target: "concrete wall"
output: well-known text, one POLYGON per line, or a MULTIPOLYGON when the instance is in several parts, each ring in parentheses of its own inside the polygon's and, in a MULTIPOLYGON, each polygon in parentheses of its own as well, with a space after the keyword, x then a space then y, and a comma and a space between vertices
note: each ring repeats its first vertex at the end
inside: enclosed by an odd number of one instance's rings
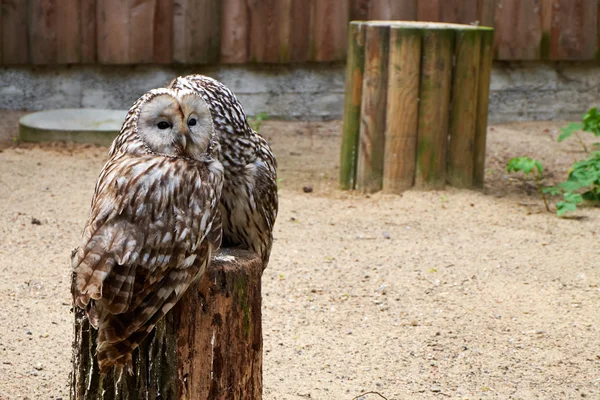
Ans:
MULTIPOLYGON (((249 114, 265 112, 274 117, 301 119, 341 119, 344 93, 344 65, 337 63, 333 64, 281 65, 197 67, 133 66, 8 67, 0 69, 0 109, 21 110, 35 110, 57 108, 77 108, 81 107, 127 109, 137 97, 149 89, 163 86, 176 76, 191 73, 202 73, 219 79, 234 91, 249 114)), ((544 63, 540 62, 518 63, 499 62, 494 65, 491 88, 490 122, 494 123, 521 120, 577 119, 588 107, 600 105, 600 64, 595 62, 579 63, 544 63)))

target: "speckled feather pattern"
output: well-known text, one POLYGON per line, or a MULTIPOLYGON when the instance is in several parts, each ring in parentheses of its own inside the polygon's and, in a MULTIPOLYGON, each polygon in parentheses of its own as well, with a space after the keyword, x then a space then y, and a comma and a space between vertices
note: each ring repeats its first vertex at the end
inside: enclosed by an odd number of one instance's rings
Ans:
POLYGON ((75 304, 85 309, 92 325, 98 328, 97 358, 101 370, 105 371, 114 365, 121 366, 130 364, 132 352, 161 319, 177 302, 192 283, 200 278, 221 242, 221 224, 219 206, 223 181, 223 166, 211 154, 212 148, 219 148, 216 142, 212 143, 205 156, 199 159, 154 154, 137 135, 137 119, 141 105, 158 94, 176 92, 161 89, 148 92, 133 105, 124 123, 120 134, 111 147, 110 156, 99 177, 93 197, 89 219, 83 231, 81 246, 73 253, 72 262, 75 282, 73 295, 75 304))
POLYGON ((223 165, 225 175, 220 207, 223 221, 223 243, 228 246, 237 246, 254 251, 261 256, 266 268, 269 258, 273 240, 272 232, 278 209, 276 159, 267 141, 251 128, 241 105, 233 93, 223 84, 211 78, 200 75, 191 75, 183 77, 179 77, 172 81, 169 87, 185 90, 191 90, 200 94, 209 106, 213 119, 217 140, 221 148, 219 158, 223 165))

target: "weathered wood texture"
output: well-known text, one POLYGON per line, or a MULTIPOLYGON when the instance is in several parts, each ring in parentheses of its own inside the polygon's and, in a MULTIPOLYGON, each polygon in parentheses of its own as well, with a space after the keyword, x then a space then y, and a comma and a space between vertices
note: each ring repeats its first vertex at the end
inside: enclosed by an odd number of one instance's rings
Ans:
POLYGON ((600 51, 598 40, 599 33, 598 0, 246 0, 0 0, 0 64, 49 64, 98 63, 115 64, 166 63, 202 64, 211 63, 280 63, 318 61, 341 61, 345 59, 347 26, 350 20, 411 20, 476 24, 495 27, 495 58, 502 60, 593 60, 600 51))
POLYGON ((340 187, 346 190, 355 188, 356 178, 357 162, 359 143, 360 117, 364 68, 364 49, 365 31, 362 23, 352 22, 350 25, 348 39, 349 43, 348 48, 348 57, 346 65, 345 95, 344 108, 343 133, 340 161, 340 187))
POLYGON ((481 44, 481 55, 479 71, 479 80, 477 92, 477 110, 474 147, 473 186, 477 188, 484 188, 485 168, 486 142, 488 116, 489 96, 493 55, 494 30, 487 30, 482 33, 481 44))
POLYGON ((452 79, 452 91, 450 119, 450 138, 447 169, 448 173, 448 181, 453 187, 469 188, 473 186, 474 166, 474 152, 475 136, 477 121, 478 92, 482 32, 471 29, 459 30, 455 31, 455 40, 454 69, 452 79))
POLYGON ((389 44, 389 26, 365 24, 365 59, 360 118, 359 149, 358 153, 356 187, 363 192, 374 192, 382 189, 383 179, 386 112, 389 44))
POLYGON ((422 30, 413 28, 392 27, 390 33, 389 70, 387 94, 383 188, 385 192, 398 193, 413 186, 416 166, 417 127, 418 119, 419 89, 421 59, 422 30))
POLYGON ((424 32, 420 88, 419 99, 417 157, 415 184, 420 187, 427 188, 442 188, 446 181, 447 142, 448 134, 450 91, 451 86, 452 60, 454 49, 454 31, 450 29, 432 29, 424 32))
POLYGON ((229 400, 262 399, 261 275, 263 270, 261 261, 254 255, 245 251, 224 249, 206 272, 198 284, 192 286, 171 312, 162 320, 134 353, 134 373, 130 376, 112 371, 105 375, 99 374, 95 354, 96 333, 80 310, 75 312, 75 338, 73 346, 73 370, 71 378, 71 400, 111 400, 206 399, 229 400), (226 260, 233 255, 234 260, 226 260))

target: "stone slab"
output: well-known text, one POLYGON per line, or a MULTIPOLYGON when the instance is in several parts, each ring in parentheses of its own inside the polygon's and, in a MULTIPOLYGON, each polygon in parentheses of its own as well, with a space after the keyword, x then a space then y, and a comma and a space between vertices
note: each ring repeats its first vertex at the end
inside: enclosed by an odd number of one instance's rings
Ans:
POLYGON ((119 132, 126 115, 127 110, 87 109, 57 109, 37 112, 25 115, 19 120, 19 140, 26 142, 66 141, 104 145, 110 145, 119 132))

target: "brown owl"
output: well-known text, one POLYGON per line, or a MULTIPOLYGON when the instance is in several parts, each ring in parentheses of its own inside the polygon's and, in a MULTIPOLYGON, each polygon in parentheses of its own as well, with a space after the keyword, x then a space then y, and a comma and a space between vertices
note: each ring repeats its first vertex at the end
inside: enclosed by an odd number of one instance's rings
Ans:
POLYGON ((174 79, 169 86, 170 88, 191 90, 200 95, 207 103, 212 114, 217 138, 221 149, 219 156, 224 168, 224 180, 220 207, 223 224, 223 245, 229 247, 239 247, 253 251, 263 258, 263 267, 267 267, 273 240, 273 229, 278 209, 276 160, 268 142, 251 128, 241 105, 233 93, 223 84, 211 78, 201 75, 191 75, 174 79))
POLYGON ((100 369, 104 372, 112 366, 131 365, 131 353, 169 310, 173 307, 192 283, 201 277, 221 241, 221 227, 219 204, 223 181, 223 167, 217 158, 218 144, 215 139, 210 109, 202 97, 192 90, 156 89, 145 94, 130 109, 120 133, 111 147, 110 158, 100 174, 92 201, 89 219, 84 229, 81 244, 72 257, 74 276, 73 295, 75 304, 86 310, 91 324, 98 329, 97 356, 100 369))

